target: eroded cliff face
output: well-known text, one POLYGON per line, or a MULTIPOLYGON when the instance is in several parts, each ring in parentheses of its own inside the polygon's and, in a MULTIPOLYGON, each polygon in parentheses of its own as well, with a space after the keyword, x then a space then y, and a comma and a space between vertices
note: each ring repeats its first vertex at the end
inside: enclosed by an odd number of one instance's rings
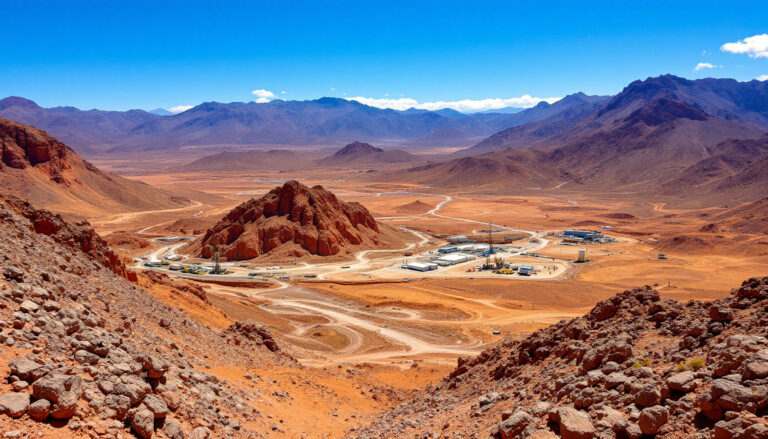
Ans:
POLYGON ((296 181, 289 181, 282 186, 274 189, 259 199, 252 199, 236 207, 206 233, 199 243, 199 254, 204 257, 214 256, 216 244, 220 246, 221 255, 229 260, 251 259, 284 247, 295 256, 310 254, 324 256, 336 255, 352 246, 378 242, 379 229, 372 215, 361 204, 339 201, 335 195, 320 186, 308 187, 296 181))
POLYGON ((62 172, 71 166, 67 161, 68 151, 67 146, 41 131, 0 117, 0 149, 1 153, 0 170, 5 166, 17 169, 24 169, 28 167, 38 167, 48 173, 53 181, 64 183, 62 172))
POLYGON ((74 223, 67 222, 59 215, 49 211, 35 208, 30 203, 8 195, 0 195, 0 207, 6 207, 18 213, 30 221, 32 230, 36 233, 48 236, 58 243, 73 250, 80 250, 96 262, 109 269, 118 275, 128 280, 135 281, 135 274, 128 271, 119 257, 85 220, 74 223))

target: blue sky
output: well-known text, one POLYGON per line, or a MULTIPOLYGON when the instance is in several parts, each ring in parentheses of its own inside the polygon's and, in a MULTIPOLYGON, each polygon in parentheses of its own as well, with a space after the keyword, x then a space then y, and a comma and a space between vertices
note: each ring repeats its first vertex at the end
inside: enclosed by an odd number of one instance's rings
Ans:
POLYGON ((632 80, 670 73, 690 78, 729 77, 744 81, 768 74, 768 57, 750 51, 763 40, 737 46, 734 54, 720 49, 725 44, 768 33, 768 1, 564 1, 560 2, 482 1, 248 1, 206 2, 184 1, 65 1, 3 0, 3 19, 0 25, 0 96, 25 96, 44 106, 72 105, 84 109, 168 108, 210 101, 246 101, 260 98, 251 92, 263 89, 262 98, 311 99, 323 96, 360 97, 382 106, 404 105, 409 98, 421 104, 467 100, 465 107, 482 109, 486 99, 509 99, 515 105, 529 105, 537 99, 513 99, 528 95, 534 98, 560 97, 580 90, 590 94, 614 94, 632 80), (715 66, 693 70, 700 63, 715 66))

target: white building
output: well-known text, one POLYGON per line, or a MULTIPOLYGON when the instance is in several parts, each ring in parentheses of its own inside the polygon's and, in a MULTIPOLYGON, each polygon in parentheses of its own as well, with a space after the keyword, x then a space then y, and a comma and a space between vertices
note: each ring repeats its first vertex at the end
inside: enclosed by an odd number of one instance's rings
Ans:
POLYGON ((472 257, 465 254, 455 253, 453 254, 449 254, 445 255, 433 260, 434 263, 441 266, 446 266, 453 265, 461 263, 468 261, 472 259, 472 257))
POLYGON ((409 262, 406 266, 407 269, 424 272, 428 271, 437 270, 437 265, 433 263, 414 261, 416 262, 409 262))

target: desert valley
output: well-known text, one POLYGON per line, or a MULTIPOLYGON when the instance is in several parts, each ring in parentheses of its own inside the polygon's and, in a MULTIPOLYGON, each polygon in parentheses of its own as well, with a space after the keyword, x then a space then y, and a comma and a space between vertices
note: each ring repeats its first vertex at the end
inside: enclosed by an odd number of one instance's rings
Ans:
POLYGON ((69 106, 45 107, 21 96, 0 99, 0 437, 14 438, 463 438, 717 438, 766 439, 768 430, 768 80, 690 79, 667 74, 629 82, 613 95, 577 93, 523 107, 463 113, 452 109, 383 108, 347 98, 204 103, 174 112, 83 110, 69 106))

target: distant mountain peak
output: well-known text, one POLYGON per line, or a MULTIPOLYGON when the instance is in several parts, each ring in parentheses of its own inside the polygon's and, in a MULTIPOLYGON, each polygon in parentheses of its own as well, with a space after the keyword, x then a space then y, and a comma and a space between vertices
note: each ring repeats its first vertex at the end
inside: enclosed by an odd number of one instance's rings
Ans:
POLYGON ((659 98, 631 113, 624 121, 635 123, 642 122, 650 126, 654 126, 680 119, 687 119, 701 121, 707 120, 710 116, 706 113, 683 102, 666 98, 659 98))
POLYGON ((33 101, 22 97, 14 96, 10 96, 1 100, 0 101, 0 109, 4 109, 12 107, 22 107, 34 109, 41 108, 33 101))
POLYGON ((334 155, 334 157, 343 157, 351 154, 358 155, 376 153, 380 153, 384 151, 383 149, 375 147, 367 143, 356 141, 349 144, 337 151, 334 155))
POLYGON ((163 108, 158 108, 157 108, 147 111, 149 113, 162 116, 169 116, 175 114, 163 108))
POLYGON ((340 107, 346 105, 362 106, 365 105, 356 101, 333 97, 322 97, 310 102, 314 102, 328 107, 340 107))

